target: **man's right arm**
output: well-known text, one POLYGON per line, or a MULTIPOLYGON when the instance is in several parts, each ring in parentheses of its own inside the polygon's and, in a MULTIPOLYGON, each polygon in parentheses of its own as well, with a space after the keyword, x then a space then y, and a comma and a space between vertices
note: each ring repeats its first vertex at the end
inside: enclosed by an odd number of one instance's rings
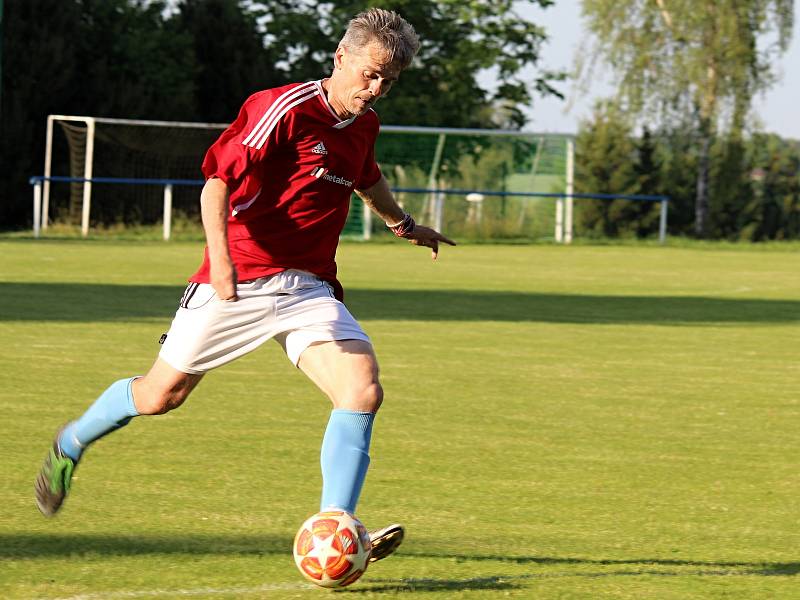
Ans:
POLYGON ((220 299, 230 301, 237 301, 236 288, 236 274, 235 267, 231 258, 228 244, 227 227, 229 205, 228 201, 229 193, 228 187, 221 179, 212 177, 206 181, 201 194, 201 214, 208 247, 210 266, 210 281, 212 286, 220 299))

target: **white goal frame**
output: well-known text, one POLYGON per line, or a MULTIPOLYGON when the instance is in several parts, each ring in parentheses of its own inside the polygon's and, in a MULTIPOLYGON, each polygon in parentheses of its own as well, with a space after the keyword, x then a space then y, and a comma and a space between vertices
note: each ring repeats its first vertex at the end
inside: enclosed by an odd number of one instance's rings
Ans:
POLYGON ((77 122, 86 124, 87 133, 83 179, 83 190, 81 224, 81 230, 82 236, 87 237, 89 230, 89 219, 91 204, 95 132, 97 123, 165 127, 180 127, 200 129, 212 129, 223 130, 228 127, 229 123, 213 123, 170 121, 123 119, 52 114, 47 116, 47 123, 41 213, 41 230, 47 230, 49 221, 50 178, 52 174, 52 153, 54 122, 59 121, 77 122))

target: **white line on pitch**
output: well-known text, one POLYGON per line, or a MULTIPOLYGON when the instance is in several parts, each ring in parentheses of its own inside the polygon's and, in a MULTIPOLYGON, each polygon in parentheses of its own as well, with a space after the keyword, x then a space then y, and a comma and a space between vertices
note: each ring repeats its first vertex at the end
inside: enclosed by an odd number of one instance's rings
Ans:
POLYGON ((265 584, 260 586, 250 587, 218 588, 168 589, 139 590, 91 593, 59 598, 55 600, 109 600, 134 598, 192 596, 205 596, 231 594, 250 594, 264 592, 288 590, 313 589, 312 585, 299 583, 295 584, 285 583, 287 584, 265 584))

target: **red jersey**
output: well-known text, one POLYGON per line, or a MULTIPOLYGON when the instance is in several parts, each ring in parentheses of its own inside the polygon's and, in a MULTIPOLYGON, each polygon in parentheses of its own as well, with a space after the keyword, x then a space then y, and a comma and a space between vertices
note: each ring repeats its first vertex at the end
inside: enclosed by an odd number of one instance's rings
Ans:
MULTIPOLYGON (((354 189, 367 189, 379 181, 381 173, 374 159, 374 146, 379 130, 378 116, 371 109, 361 116, 342 121, 330 106, 320 81, 311 81, 258 92, 246 100, 237 118, 208 150, 201 168, 206 179, 216 177, 224 181, 230 190, 229 201, 228 236, 230 252, 240 282, 274 274, 287 269, 307 270, 332 284, 341 300, 342 290, 336 278, 335 252, 347 217, 351 195, 354 189)), ((190 281, 209 284, 209 255, 206 247, 204 261, 190 281)))

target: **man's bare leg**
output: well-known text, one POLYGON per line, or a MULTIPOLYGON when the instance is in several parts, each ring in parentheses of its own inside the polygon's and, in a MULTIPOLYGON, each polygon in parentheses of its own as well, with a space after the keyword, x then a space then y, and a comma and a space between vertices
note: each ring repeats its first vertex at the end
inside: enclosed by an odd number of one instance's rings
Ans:
POLYGON ((82 416, 66 425, 59 430, 35 482, 36 502, 41 512, 46 516, 53 516, 60 508, 70 489, 72 474, 85 449, 92 443, 129 423, 132 418, 141 415, 162 414, 181 405, 201 379, 203 374, 187 374, 175 369, 159 358, 145 376, 128 378, 117 381, 104 391, 82 416))

